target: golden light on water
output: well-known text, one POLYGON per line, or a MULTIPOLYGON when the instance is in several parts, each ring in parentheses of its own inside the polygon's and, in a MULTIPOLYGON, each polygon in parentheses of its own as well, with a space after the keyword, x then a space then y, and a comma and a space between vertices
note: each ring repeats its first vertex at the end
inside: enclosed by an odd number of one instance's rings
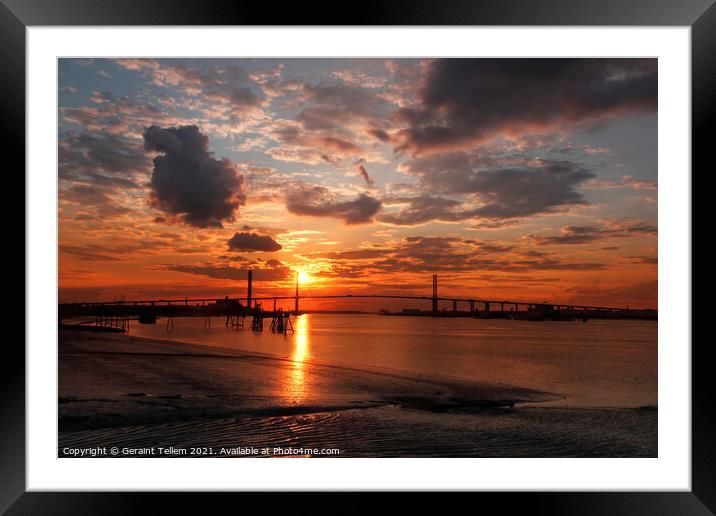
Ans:
POLYGON ((305 380, 305 360, 310 357, 309 336, 310 315, 304 314, 296 317, 294 324, 295 333, 294 336, 294 349, 291 358, 291 368, 289 372, 289 381, 287 387, 287 396, 293 404, 303 402, 307 394, 307 388, 305 380))

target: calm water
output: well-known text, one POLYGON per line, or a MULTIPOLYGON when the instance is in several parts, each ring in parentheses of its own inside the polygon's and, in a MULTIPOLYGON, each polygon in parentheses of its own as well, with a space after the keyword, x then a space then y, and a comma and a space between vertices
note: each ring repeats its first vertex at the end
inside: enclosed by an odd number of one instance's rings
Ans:
POLYGON ((657 324, 652 321, 539 322, 471 319, 437 319, 422 317, 396 317, 373 315, 306 314, 292 319, 296 332, 287 336, 272 334, 267 327, 263 333, 253 333, 250 329, 228 330, 222 318, 212 318, 211 329, 204 329, 202 318, 175 318, 173 331, 166 331, 166 320, 159 320, 156 325, 140 325, 133 320, 129 335, 172 340, 202 345, 274 354, 299 362, 312 362, 397 370, 414 374, 425 374, 455 377, 484 382, 509 384, 557 393, 567 397, 557 405, 573 407, 637 407, 657 405, 657 324))

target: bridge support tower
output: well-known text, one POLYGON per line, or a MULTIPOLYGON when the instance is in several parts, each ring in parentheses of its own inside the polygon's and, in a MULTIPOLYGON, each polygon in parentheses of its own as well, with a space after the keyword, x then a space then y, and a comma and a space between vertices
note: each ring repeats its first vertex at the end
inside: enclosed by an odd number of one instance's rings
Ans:
POLYGON ((432 286, 433 290, 432 295, 432 312, 435 313, 438 311, 438 298, 437 300, 438 293, 437 295, 438 283, 437 274, 433 274, 432 279, 432 286))

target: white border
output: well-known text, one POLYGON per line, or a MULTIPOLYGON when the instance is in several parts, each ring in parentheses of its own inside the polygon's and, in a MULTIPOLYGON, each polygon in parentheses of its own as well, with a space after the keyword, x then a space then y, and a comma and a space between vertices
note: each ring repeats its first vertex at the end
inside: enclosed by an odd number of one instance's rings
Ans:
POLYGON ((663 28, 277 28, 62 28, 28 27, 27 32, 27 353, 27 489, 31 490, 167 490, 304 489, 617 490, 690 490, 691 405, 690 400, 690 287, 691 283, 690 236, 690 28, 663 28), (659 459, 342 459, 277 461, 254 459, 57 459, 56 326, 48 324, 46 315, 56 313, 57 192, 56 187, 57 57, 85 56, 263 56, 349 56, 418 57, 441 56, 642 56, 659 58, 659 310, 659 459))

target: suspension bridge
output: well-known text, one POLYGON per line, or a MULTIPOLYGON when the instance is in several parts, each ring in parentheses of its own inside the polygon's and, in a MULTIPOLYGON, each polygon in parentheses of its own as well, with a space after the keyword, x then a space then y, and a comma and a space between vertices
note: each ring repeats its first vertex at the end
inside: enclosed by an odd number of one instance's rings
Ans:
POLYGON ((291 330, 290 315, 300 314, 301 300, 378 299, 430 301, 430 310, 407 309, 399 312, 380 311, 385 315, 402 315, 451 316, 540 320, 550 319, 559 320, 606 318, 639 319, 657 319, 657 310, 632 309, 625 307, 582 305, 568 303, 529 302, 523 300, 489 299, 442 296, 438 294, 438 274, 432 275, 432 295, 376 294, 304 294, 300 293, 299 274, 296 274, 295 291, 290 295, 253 296, 252 270, 248 270, 246 296, 241 298, 212 298, 148 299, 59 304, 58 311, 60 322, 67 318, 94 317, 94 326, 112 330, 125 331, 131 319, 135 318, 141 323, 154 324, 158 317, 166 317, 168 328, 173 327, 173 317, 205 317, 205 326, 210 325, 211 317, 226 317, 226 327, 243 328, 245 317, 252 317, 252 330, 262 331, 264 318, 272 318, 271 328, 284 333, 291 330), (286 310, 277 306, 278 301, 293 301, 293 310, 286 310), (452 311, 448 308, 439 309, 440 302, 451 304, 452 311), (271 309, 264 306, 272 303, 271 309))

